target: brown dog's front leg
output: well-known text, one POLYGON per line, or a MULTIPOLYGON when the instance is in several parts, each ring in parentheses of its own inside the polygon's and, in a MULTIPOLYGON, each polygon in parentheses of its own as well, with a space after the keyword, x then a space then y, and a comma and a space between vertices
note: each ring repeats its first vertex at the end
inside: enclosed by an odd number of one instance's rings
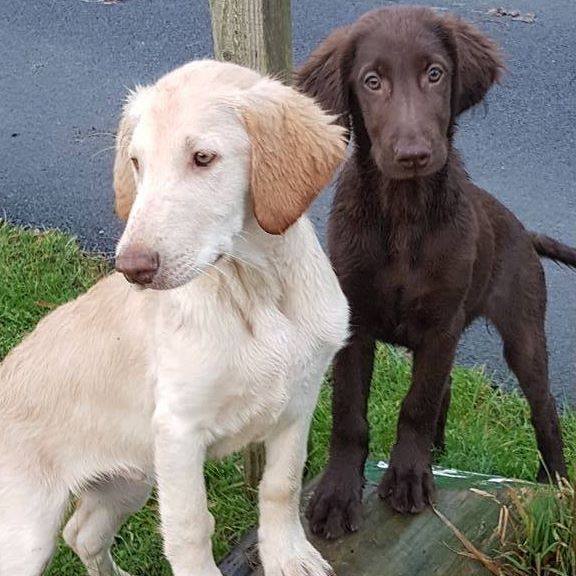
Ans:
POLYGON ((449 377, 460 333, 460 323, 450 330, 436 331, 427 334, 414 354, 412 385, 402 405, 399 418, 396 444, 392 451, 389 467, 379 487, 379 494, 399 513, 419 513, 431 502, 434 486, 431 465, 431 451, 449 382, 449 377))
POLYGON ((367 457, 369 437, 367 414, 367 404, 370 387, 374 357, 375 343, 373 339, 364 335, 353 335, 347 347, 336 356, 334 367, 333 382, 333 423, 329 463, 320 483, 317 487, 308 507, 307 514, 313 533, 330 539, 339 537, 346 532, 353 532, 357 530, 361 515, 364 478, 364 465, 367 457))

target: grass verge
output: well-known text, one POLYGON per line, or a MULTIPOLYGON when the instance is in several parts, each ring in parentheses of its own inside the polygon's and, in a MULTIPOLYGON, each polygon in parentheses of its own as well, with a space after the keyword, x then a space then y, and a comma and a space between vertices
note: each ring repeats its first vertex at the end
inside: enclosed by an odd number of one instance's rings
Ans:
MULTIPOLYGON (((25 230, 0 222, 0 359, 50 310, 84 291, 108 270, 102 259, 82 252, 75 241, 60 232, 25 230)), ((456 368, 454 372, 454 390, 447 431, 447 453, 441 457, 440 465, 473 471, 530 479, 536 474, 538 458, 526 402, 516 394, 503 393, 493 388, 489 378, 479 369, 456 368)), ((206 472, 209 506, 216 519, 214 554, 220 559, 256 521, 255 495, 244 486, 240 458, 232 457, 220 463, 209 463, 206 472)), ((410 361, 401 351, 380 347, 377 354, 370 402, 371 452, 373 458, 386 458, 394 440, 397 415, 410 381, 410 361)), ((113 553, 121 567, 135 575, 168 576, 171 572, 161 553, 161 544, 157 527, 157 505, 153 499, 141 512, 133 516, 121 530, 113 553)), ((330 408, 330 388, 325 386, 315 415, 310 444, 309 476, 320 472, 326 461, 331 421, 330 408)), ((61 544, 48 572, 48 576, 75 576, 84 574, 81 564, 71 551, 61 544)), ((563 427, 569 463, 576 464, 576 414, 568 411, 563 417, 563 427)), ((512 562, 523 550, 510 545, 506 550, 506 562, 512 562)), ((515 576, 522 574, 533 576, 559 574, 563 572, 509 572, 515 576)))
POLYGON ((49 311, 88 289, 106 270, 106 263, 100 258, 82 253, 74 239, 56 231, 24 230, 11 226, 0 220, 0 359, 49 311))
POLYGON ((525 488, 510 490, 508 503, 502 505, 500 518, 499 535, 501 553, 496 556, 495 560, 501 568, 502 576, 571 576, 576 574, 576 481, 561 480, 557 486, 542 487, 536 491, 525 488))

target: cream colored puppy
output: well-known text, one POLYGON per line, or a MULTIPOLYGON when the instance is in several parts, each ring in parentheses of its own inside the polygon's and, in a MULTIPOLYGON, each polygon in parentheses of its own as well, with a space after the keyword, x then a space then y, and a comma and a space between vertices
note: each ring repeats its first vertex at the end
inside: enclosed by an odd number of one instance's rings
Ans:
POLYGON ((121 523, 146 502, 153 482, 157 480, 165 551, 176 576, 219 576, 210 546, 214 522, 207 507, 203 468, 207 455, 220 457, 259 439, 266 443, 267 464, 260 490, 260 552, 266 576, 319 576, 330 572, 329 566, 307 541, 297 513, 309 426, 323 374, 347 336, 348 308, 334 273, 303 213, 330 177, 345 152, 341 131, 311 100, 280 83, 231 64, 199 60, 170 73, 153 86, 137 89, 129 98, 120 126, 115 171, 118 211, 129 218, 117 252, 117 268, 140 289, 133 288, 118 272, 104 279, 83 296, 51 313, 0 365, 0 576, 39 576, 50 559, 70 494, 79 495, 77 507, 64 529, 64 539, 77 552, 91 576, 125 574, 112 561, 109 548, 121 523))

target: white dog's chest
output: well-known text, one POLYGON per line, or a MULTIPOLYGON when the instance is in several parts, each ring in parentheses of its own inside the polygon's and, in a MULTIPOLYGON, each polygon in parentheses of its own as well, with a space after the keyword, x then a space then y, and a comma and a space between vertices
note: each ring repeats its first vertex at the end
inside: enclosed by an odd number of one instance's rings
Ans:
POLYGON ((158 373, 157 404, 205 438, 210 447, 211 454, 218 457, 240 448, 249 442, 262 439, 273 426, 299 408, 302 403, 315 403, 319 379, 317 374, 324 371, 334 352, 334 346, 324 343, 309 327, 305 329, 294 320, 289 320, 277 305, 260 305, 251 311, 250 320, 234 305, 224 306, 218 301, 218 311, 210 312, 212 301, 189 298, 187 302, 196 302, 192 309, 163 314, 159 326, 157 369, 158 373))

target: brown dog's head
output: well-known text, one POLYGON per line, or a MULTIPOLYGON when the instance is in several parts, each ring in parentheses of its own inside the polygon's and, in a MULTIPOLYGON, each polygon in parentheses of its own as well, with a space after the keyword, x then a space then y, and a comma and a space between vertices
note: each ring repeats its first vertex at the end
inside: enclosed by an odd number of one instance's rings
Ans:
POLYGON ((456 117, 482 100, 489 89, 500 77, 503 65, 496 45, 470 24, 451 16, 440 16, 430 9, 415 7, 390 7, 367 13, 354 24, 334 31, 315 51, 297 75, 297 83, 304 92, 315 97, 324 108, 340 116, 340 122, 349 129, 351 120, 358 143, 369 147, 374 161, 383 173, 394 179, 407 179, 431 174, 440 170, 446 163, 456 117))

